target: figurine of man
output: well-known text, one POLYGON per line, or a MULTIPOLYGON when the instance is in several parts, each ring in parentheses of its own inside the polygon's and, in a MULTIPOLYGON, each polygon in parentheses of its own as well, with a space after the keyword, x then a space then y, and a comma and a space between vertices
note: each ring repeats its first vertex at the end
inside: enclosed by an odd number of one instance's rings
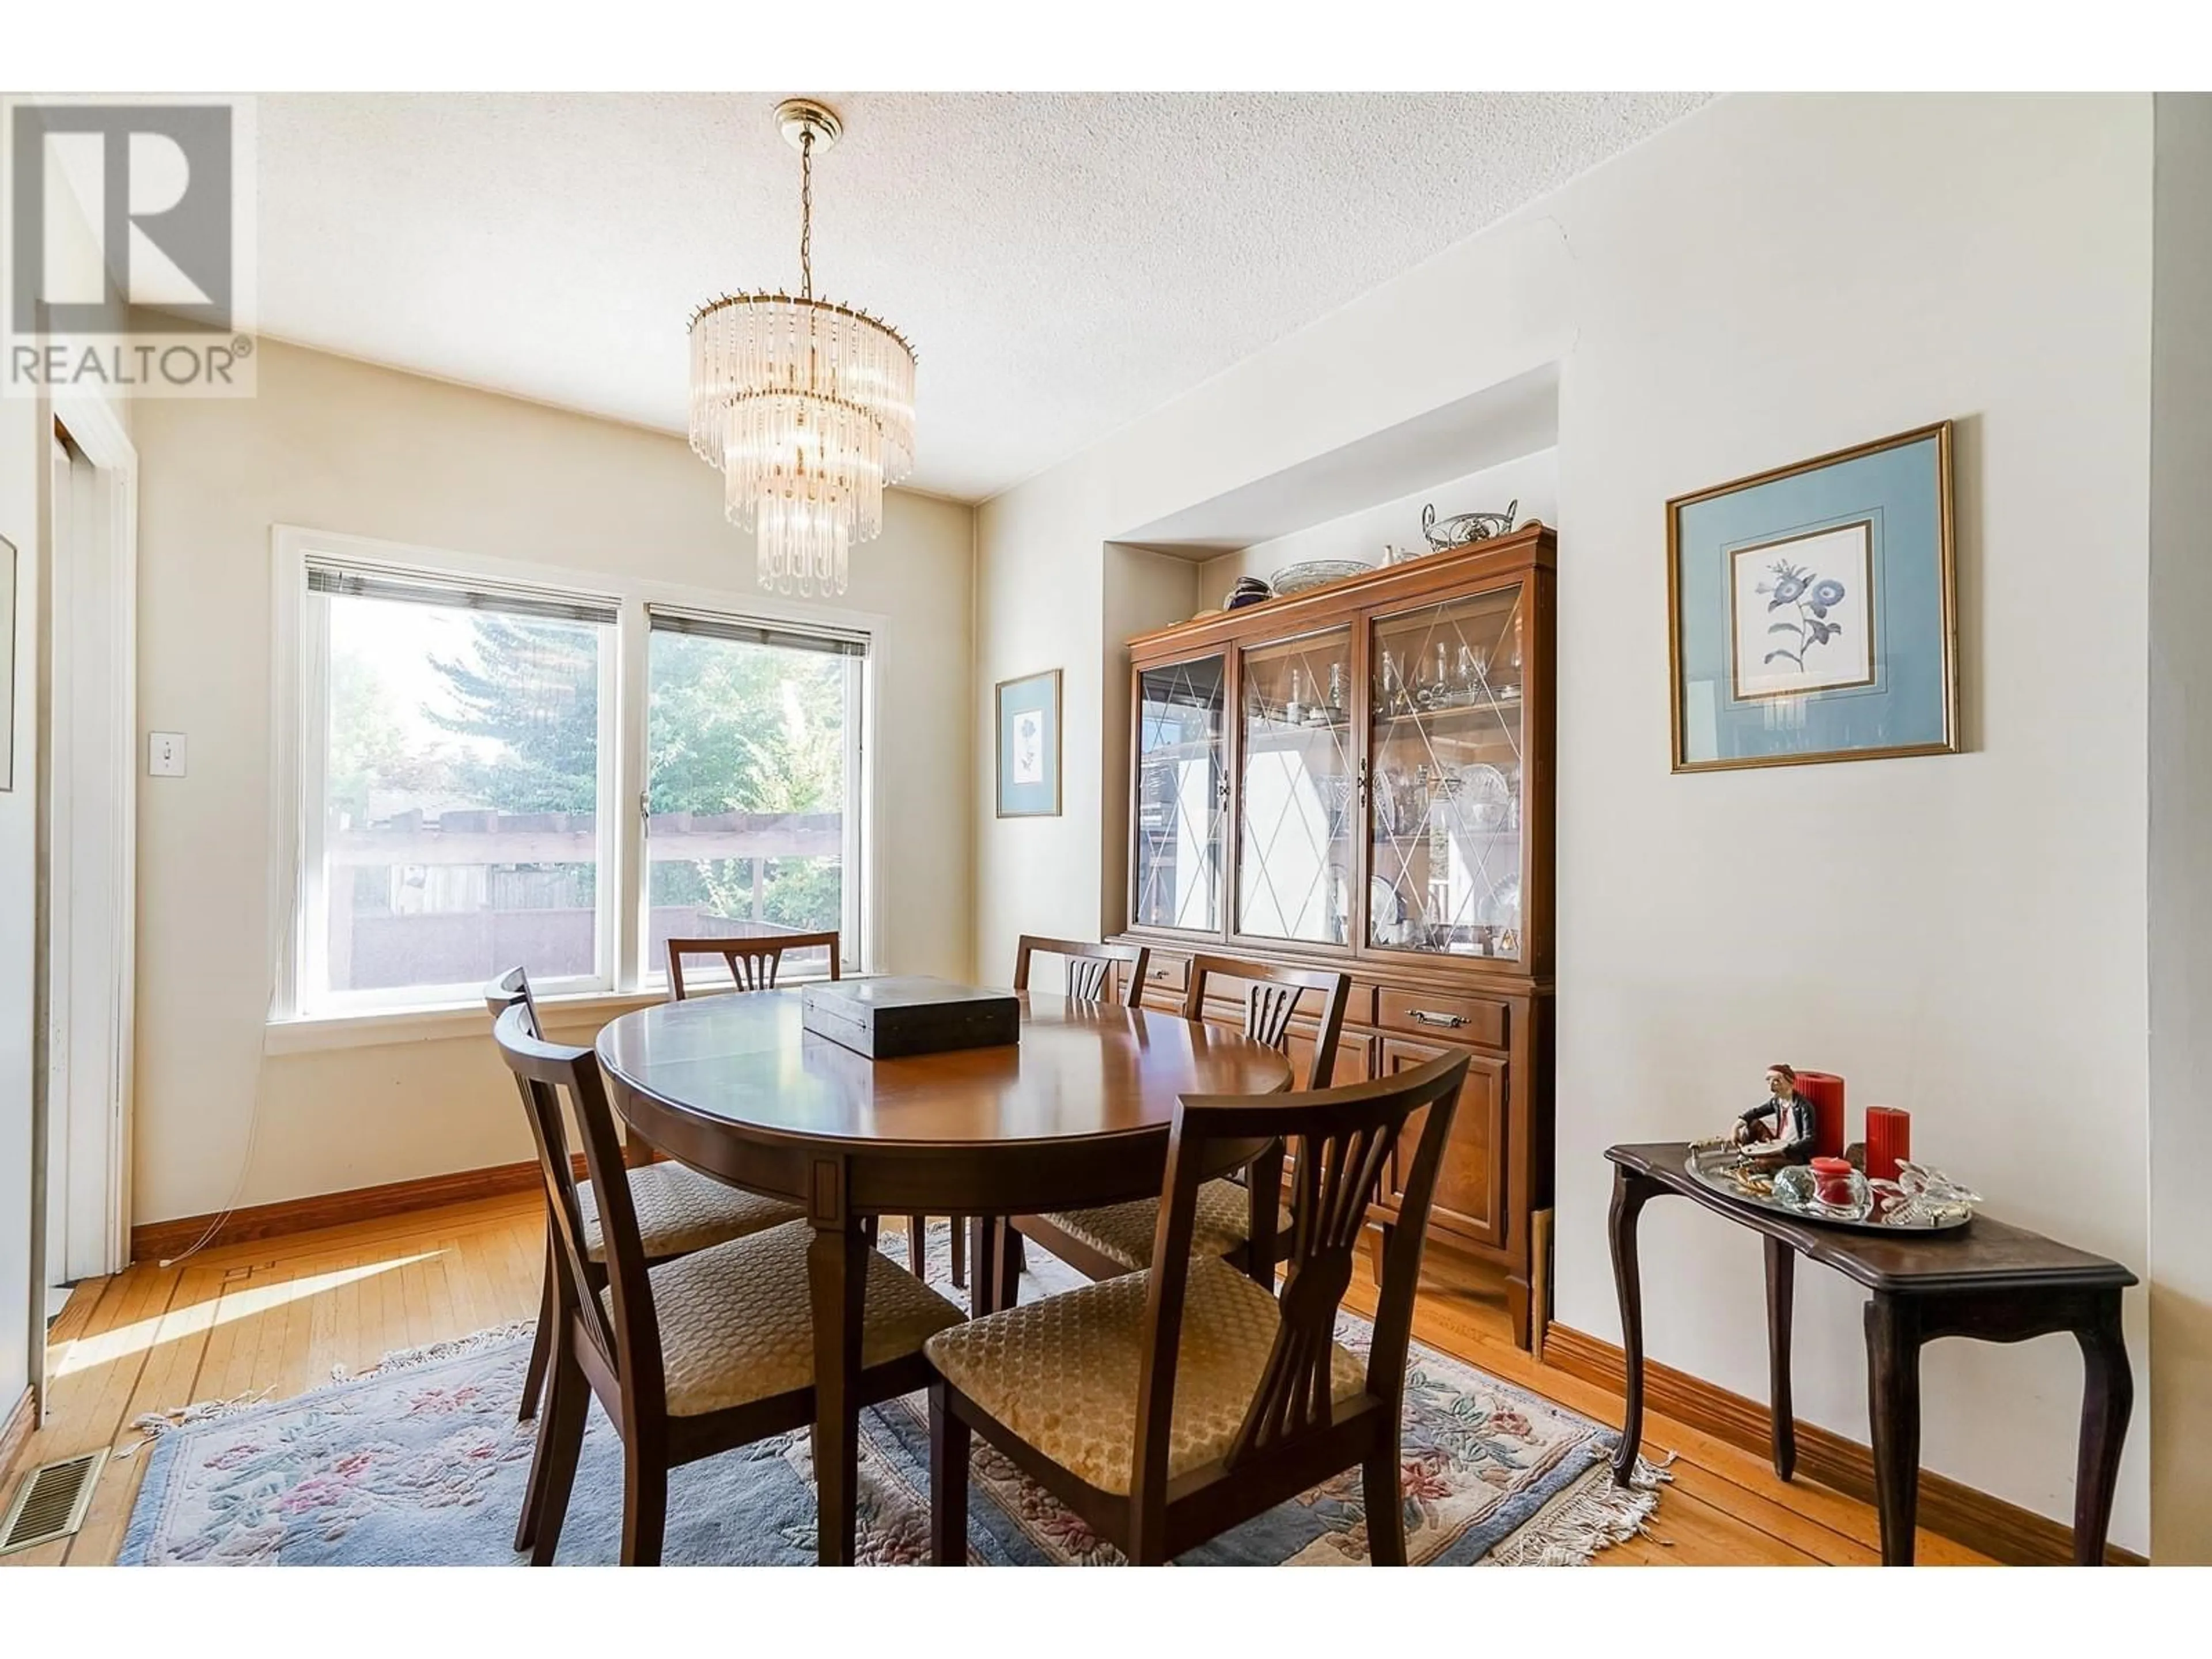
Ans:
POLYGON ((1790 1160, 1809 1157, 1815 1140, 1815 1112, 1812 1103, 1796 1091, 1796 1074, 1790 1065, 1778 1063, 1768 1067, 1765 1079, 1771 1097, 1742 1114, 1733 1135, 1739 1146, 1756 1146, 1763 1153, 1778 1152, 1790 1160))

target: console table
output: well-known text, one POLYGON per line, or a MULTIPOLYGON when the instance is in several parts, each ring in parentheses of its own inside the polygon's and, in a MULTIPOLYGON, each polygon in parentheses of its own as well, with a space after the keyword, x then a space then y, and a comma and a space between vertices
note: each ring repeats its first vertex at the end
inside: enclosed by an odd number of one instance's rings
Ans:
POLYGON ((1613 1467, 1617 1483, 1627 1485, 1639 1449, 1644 1405, 1644 1346, 1637 1227, 1643 1205, 1660 1194, 1677 1194, 1764 1236, 1769 1329, 1772 1461, 1778 1477, 1791 1479, 1796 1456, 1790 1356, 1795 1261, 1798 1254, 1837 1270, 1872 1292, 1865 1311, 1874 1467, 1884 1565, 1911 1565, 1913 1560, 1920 1438, 1919 1350, 1925 1342, 1949 1335, 2008 1343, 2058 1332, 2072 1333, 2082 1350, 2085 1374, 2074 1521, 2075 1564, 2101 1565, 2134 1387, 2121 1326, 2122 1292, 2139 1281, 2126 1267, 1982 1215, 1958 1232, 1881 1234, 1805 1222, 1720 1194, 1687 1174, 1687 1143, 1613 1146, 1606 1154, 1616 1167, 1609 1230, 1626 1353, 1626 1416, 1613 1467))

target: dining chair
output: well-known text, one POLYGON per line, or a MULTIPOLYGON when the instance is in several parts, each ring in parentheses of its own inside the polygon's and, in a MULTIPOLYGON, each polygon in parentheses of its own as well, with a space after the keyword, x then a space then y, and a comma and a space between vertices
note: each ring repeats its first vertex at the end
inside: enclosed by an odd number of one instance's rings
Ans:
MULTIPOLYGON (((826 948, 830 981, 842 979, 841 934, 832 932, 775 933, 758 936, 670 938, 666 944, 671 1000, 681 1002, 694 994, 684 982, 683 962, 687 956, 714 956, 721 957, 730 974, 736 992, 775 989, 783 958, 787 954, 826 948)), ((699 988, 720 990, 719 985, 699 988)))
POLYGON ((1024 934, 1018 937, 1012 988, 1022 994, 1029 991, 1032 956, 1040 953, 1060 957, 1065 963, 1066 994, 1071 1001, 1095 1006, 1105 1003, 1116 968, 1126 969, 1121 1004, 1133 1008, 1139 1006, 1150 952, 1149 947, 1065 939, 1024 934))
MULTIPOLYGON (((1096 1006, 1105 1002, 1116 968, 1127 969, 1123 1005, 1134 1007, 1141 995, 1149 948, 1023 934, 1018 937, 1012 988, 1018 994, 1029 992, 1032 957, 1039 953, 1058 956, 1065 962, 1066 994, 1071 1001, 1096 1006)), ((979 1312, 990 1310, 1000 1296, 1010 1302, 1021 1270, 1018 1241, 1009 1236, 1006 1221, 990 1218, 975 1231, 974 1286, 968 1286, 966 1218, 949 1217, 951 1279, 956 1287, 971 1288, 971 1305, 979 1312), (995 1289, 1000 1278, 1006 1281, 1004 1293, 995 1289)), ((927 1218, 912 1215, 907 1218, 910 1270, 918 1275, 925 1272, 927 1218)))
MULTIPOLYGON (((1192 959, 1182 1014, 1194 1023, 1204 1016, 1207 981, 1215 975, 1248 981, 1243 1028, 1249 1036, 1287 1054, 1291 1020, 1306 993, 1318 995, 1318 1024, 1309 1075, 1293 1082, 1310 1089, 1327 1085, 1333 1072, 1351 988, 1350 975, 1335 970, 1302 969, 1201 955, 1192 959)), ((1275 1200, 1283 1185, 1283 1149, 1273 1144, 1249 1168, 1242 1183, 1227 1176, 1209 1180, 1200 1188, 1192 1246, 1200 1255, 1225 1259, 1263 1285, 1272 1285, 1283 1216, 1275 1200)), ((1013 1227, 1094 1280, 1110 1278, 1148 1267, 1157 1231, 1158 1200, 1149 1198, 1108 1206, 1018 1218, 1013 1227)))
MULTIPOLYGON (((807 1259, 815 1231, 806 1220, 788 1221, 655 1265, 650 1261, 623 1172, 613 1115, 593 1050, 550 1044, 531 1031, 525 1007, 501 1013, 494 1036, 516 1081, 532 1128, 555 1226, 556 1307, 549 1397, 526 1488, 515 1546, 540 1566, 553 1561, 567 1510, 591 1401, 596 1397, 623 1443, 623 1565, 656 1565, 662 1555, 670 1469, 812 1423, 815 1414, 813 1318, 807 1259), (595 1270, 562 1110, 565 1096, 598 1201, 604 1267, 595 1270)), ((928 1380, 921 1347, 928 1336, 964 1318, 963 1312, 873 1249, 868 1250, 856 1409, 913 1391, 928 1380)))
POLYGON ((1413 1301, 1434 1183, 1468 1059, 1453 1054, 1387 1079, 1290 1095, 1184 1097, 1175 1116, 1150 1267, 942 1329, 924 1347, 935 1377, 930 1387, 932 1561, 964 1565, 971 1435, 979 1435, 1138 1565, 1158 1565, 1356 1465, 1362 1469, 1370 1560, 1403 1565, 1406 1555, 1399 1432, 1413 1301), (1221 1143, 1259 1137, 1292 1143, 1288 1272, 1279 1300, 1219 1257, 1193 1252, 1201 1192, 1221 1143), (1366 1361, 1333 1339, 1371 1192, 1393 1158, 1406 1170, 1401 1225, 1389 1246, 1366 1361), (1408 1167, 1399 1146, 1410 1119, 1426 1109, 1408 1167))
MULTIPOLYGON (((804 1212, 787 1204, 733 1188, 674 1163, 652 1163, 652 1149, 632 1137, 623 1143, 622 1155, 630 1200, 648 1261, 660 1262, 800 1217, 804 1212)), ((528 1421, 538 1411, 552 1349, 555 1325, 555 1218, 549 1206, 545 1263, 538 1327, 525 1377, 519 1418, 528 1421)), ((495 1022, 510 1007, 520 1007, 528 1035, 542 1041, 543 1029, 525 969, 517 966, 485 988, 485 1002, 495 1022)), ((604 1283, 604 1240, 594 1182, 577 1183, 587 1271, 604 1283)))
MULTIPOLYGON (((817 949, 826 952, 829 981, 842 981, 842 936, 836 931, 805 933, 793 931, 749 936, 672 937, 666 941, 670 1001, 690 1000, 695 995, 740 994, 776 989, 785 956, 817 949), (686 956, 716 956, 721 957, 731 978, 726 987, 717 981, 686 986, 682 963, 686 956)), ((963 1264, 956 1248, 953 1280, 962 1282, 963 1264)), ((866 1231, 872 1248, 875 1233, 875 1218, 871 1217, 866 1231)), ((921 1251, 915 1249, 915 1273, 920 1274, 921 1251)))

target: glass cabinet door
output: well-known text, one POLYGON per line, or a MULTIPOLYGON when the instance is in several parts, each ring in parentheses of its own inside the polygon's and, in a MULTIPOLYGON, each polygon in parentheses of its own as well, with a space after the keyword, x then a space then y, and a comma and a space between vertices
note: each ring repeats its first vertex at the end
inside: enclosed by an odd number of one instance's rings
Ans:
POLYGON ((1132 925, 1219 933, 1226 773, 1224 749, 1224 658, 1218 655, 1145 671, 1139 677, 1132 925))
POLYGON ((1371 873, 1368 897, 1367 944, 1373 947, 1516 960, 1522 955, 1522 875, 1523 866, 1523 647, 1527 618, 1522 590, 1517 585, 1373 621, 1370 659, 1371 873))
POLYGON ((1352 630, 1340 627, 1297 639, 1247 649, 1241 657, 1242 775, 1239 799, 1238 886, 1236 932, 1246 935, 1340 945, 1351 943, 1357 829, 1353 808, 1355 742, 1351 723, 1352 630))

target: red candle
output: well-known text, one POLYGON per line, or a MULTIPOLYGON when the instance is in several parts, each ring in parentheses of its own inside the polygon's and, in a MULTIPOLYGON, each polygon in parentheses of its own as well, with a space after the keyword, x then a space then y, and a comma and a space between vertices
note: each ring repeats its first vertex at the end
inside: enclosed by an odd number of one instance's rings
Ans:
POLYGON ((1815 1126, 1814 1155, 1820 1157, 1840 1157, 1845 1144, 1845 1082, 1841 1076, 1801 1069, 1796 1073, 1796 1088, 1814 1108, 1815 1126))
POLYGON ((1840 1157, 1817 1157, 1809 1161, 1815 1188, 1815 1195, 1821 1203, 1840 1207, 1849 1206, 1851 1201, 1850 1177, 1853 1167, 1840 1157))
POLYGON ((1865 1173, 1869 1179, 1896 1180, 1899 1164, 1911 1158, 1910 1115, 1903 1109, 1876 1105, 1867 1109, 1865 1139, 1865 1173))

